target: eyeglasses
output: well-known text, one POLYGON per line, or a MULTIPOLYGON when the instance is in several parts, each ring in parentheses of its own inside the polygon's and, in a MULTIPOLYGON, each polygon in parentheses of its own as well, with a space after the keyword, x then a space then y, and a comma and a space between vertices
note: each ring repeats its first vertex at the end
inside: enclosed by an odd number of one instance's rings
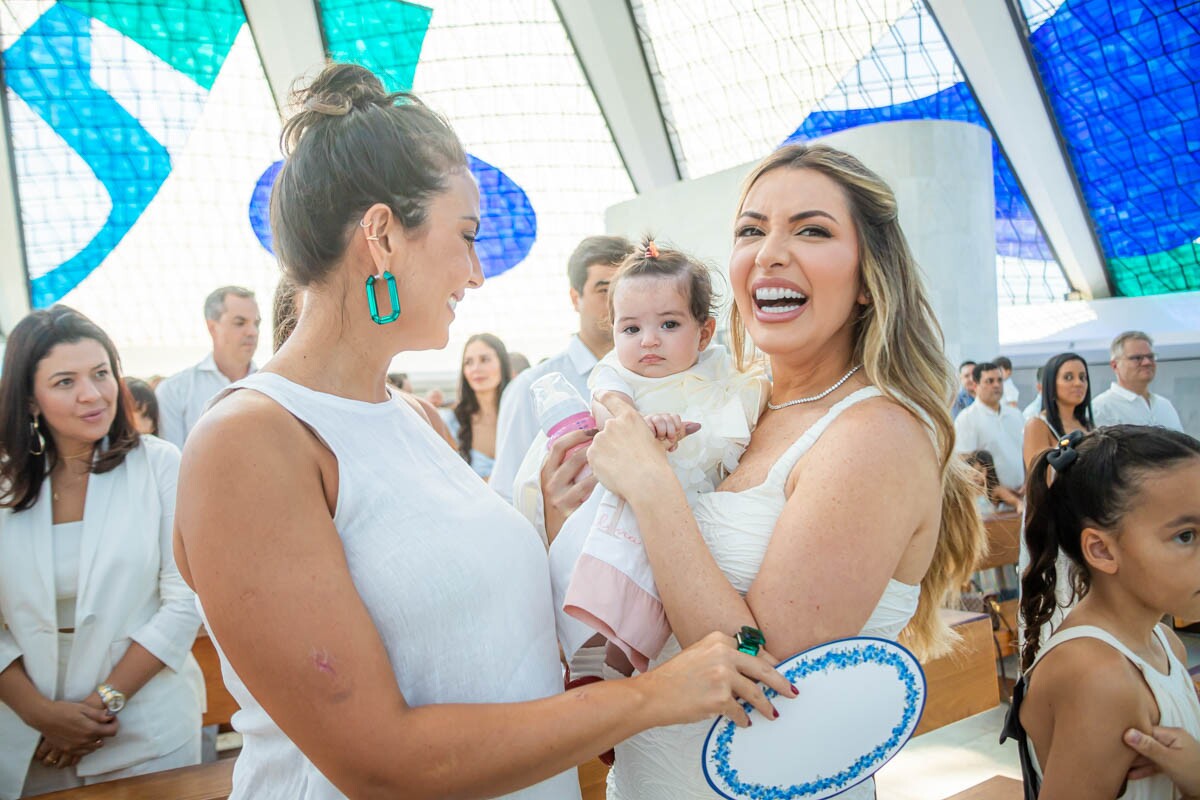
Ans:
POLYGON ((1152 364, 1156 362, 1156 354, 1152 353, 1148 354, 1141 354, 1124 356, 1125 359, 1138 364, 1152 364))

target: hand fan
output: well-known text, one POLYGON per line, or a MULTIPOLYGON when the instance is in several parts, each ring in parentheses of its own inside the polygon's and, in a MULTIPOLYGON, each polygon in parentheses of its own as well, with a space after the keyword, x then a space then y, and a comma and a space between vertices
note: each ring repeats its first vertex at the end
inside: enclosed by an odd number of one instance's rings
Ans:
MULTIPOLYGON (((816 800, 835 796, 869 778, 901 749, 917 727, 926 701, 926 681, 916 656, 893 641, 870 637, 856 637, 825 643, 789 658, 776 668, 800 690, 798 698, 776 702, 781 717, 771 721, 751 710, 752 727, 740 728, 723 716, 717 720, 707 736, 702 754, 704 774, 714 791, 731 800, 816 800)), ((768 689, 765 694, 773 699, 777 693, 768 689)))

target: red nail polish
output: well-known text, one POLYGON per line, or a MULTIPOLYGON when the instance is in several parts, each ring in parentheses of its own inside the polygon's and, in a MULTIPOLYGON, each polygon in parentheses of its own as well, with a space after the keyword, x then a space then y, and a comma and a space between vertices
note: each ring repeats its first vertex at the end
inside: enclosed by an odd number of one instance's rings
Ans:
POLYGON ((780 715, 778 710, 777 709, 773 709, 773 718, 778 719, 780 715))
POLYGON ((794 686, 796 685, 791 685, 791 690, 793 694, 793 695, 798 696, 800 692, 799 691, 798 687, 794 686))

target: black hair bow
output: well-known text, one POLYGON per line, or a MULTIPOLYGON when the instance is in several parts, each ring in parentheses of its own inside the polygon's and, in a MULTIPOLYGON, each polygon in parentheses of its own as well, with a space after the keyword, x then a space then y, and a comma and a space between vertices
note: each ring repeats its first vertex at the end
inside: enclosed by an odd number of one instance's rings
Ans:
POLYGON ((1057 447, 1048 454, 1047 459, 1050 466, 1054 468, 1056 472, 1061 473, 1074 463, 1078 457, 1076 446, 1084 439, 1084 434, 1080 431, 1073 431, 1059 439, 1057 447))

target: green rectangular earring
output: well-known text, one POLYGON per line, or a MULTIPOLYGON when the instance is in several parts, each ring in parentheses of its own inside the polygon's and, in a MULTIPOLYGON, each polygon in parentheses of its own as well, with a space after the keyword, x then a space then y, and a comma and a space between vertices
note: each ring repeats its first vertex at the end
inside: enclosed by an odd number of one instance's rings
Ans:
POLYGON ((401 311, 396 281, 389 271, 385 271, 381 276, 387 286, 390 304, 392 309, 391 313, 386 316, 380 316, 374 286, 378 276, 372 275, 367 278, 365 287, 372 320, 377 324, 382 325, 394 322, 400 315, 401 311))

